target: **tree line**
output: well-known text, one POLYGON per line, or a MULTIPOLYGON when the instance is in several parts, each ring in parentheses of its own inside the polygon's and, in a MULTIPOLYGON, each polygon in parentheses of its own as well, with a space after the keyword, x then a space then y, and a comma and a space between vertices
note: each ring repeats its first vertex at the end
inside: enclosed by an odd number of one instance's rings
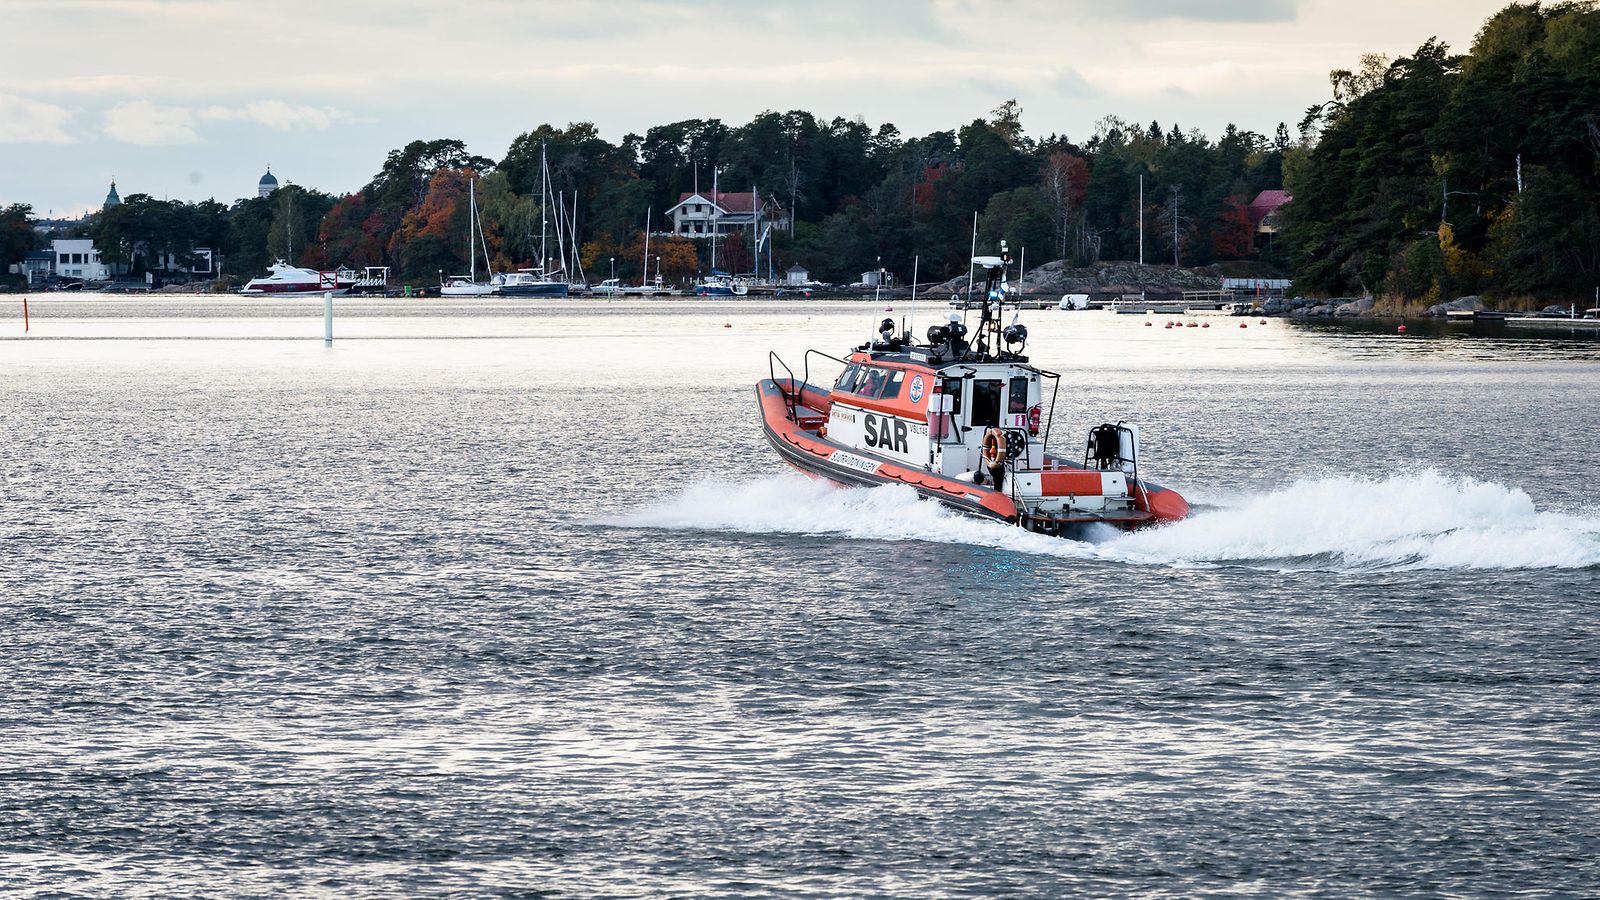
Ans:
POLYGON ((1356 70, 1332 72, 1332 99, 1309 110, 1301 124, 1304 145, 1288 159, 1286 180, 1295 200, 1285 209, 1283 242, 1301 291, 1314 294, 1373 294, 1427 302, 1480 293, 1502 298, 1575 299, 1589 295, 1600 282, 1600 14, 1590 2, 1511 4, 1485 22, 1465 56, 1432 39, 1400 60, 1367 55, 1356 70))
MULTIPOLYGON (((777 269, 798 262, 826 281, 848 280, 878 265, 909 276, 915 256, 930 277, 948 277, 965 270, 973 213, 978 211, 981 246, 1003 239, 1030 250, 1030 260, 1065 259, 1074 264, 1129 258, 1137 252, 1142 213, 1148 259, 1195 265, 1252 255, 1246 204, 1260 189, 1280 187, 1289 138, 1284 126, 1270 137, 1230 127, 1215 141, 1174 124, 1141 126, 1107 116, 1085 140, 1027 136, 1014 100, 960 128, 907 139, 890 123, 873 128, 857 118, 824 120, 804 111, 766 112, 737 127, 715 119, 687 119, 607 142, 592 123, 542 125, 518 136, 499 161, 470 153, 459 139, 416 140, 391 152, 366 186, 340 197, 293 185, 231 204, 161 200, 137 193, 92 217, 86 228, 105 258, 139 271, 166 253, 181 257, 199 246, 220 250, 226 271, 241 279, 262 272, 275 258, 313 267, 388 265, 403 280, 422 282, 467 268, 468 182, 474 180, 488 250, 497 271, 537 264, 542 222, 555 212, 540 207, 541 151, 566 210, 575 210, 583 259, 593 276, 614 257, 618 276, 635 280, 643 274, 643 233, 648 210, 655 230, 666 230, 663 214, 688 190, 710 191, 714 178, 724 192, 755 190, 793 213, 791 227, 774 232, 771 260, 777 269)), ((661 275, 673 281, 707 270, 708 241, 652 237, 650 256, 661 256, 661 275)), ((719 241, 718 267, 750 271, 756 263, 748 234, 719 241)))
MULTIPOLYGON (((591 123, 543 124, 518 136, 498 160, 473 154, 456 139, 417 140, 390 152, 366 186, 340 197, 294 185, 235 203, 161 201, 139 193, 93 217, 87 227, 105 257, 137 269, 162 252, 179 256, 196 247, 220 248, 227 273, 246 279, 279 258, 314 267, 384 265, 415 284, 467 269, 468 186, 476 191, 491 262, 498 271, 538 264, 541 232, 554 209, 540 207, 541 154, 564 209, 576 214, 582 259, 591 277, 645 277, 643 233, 648 211, 656 231, 684 191, 711 189, 759 192, 793 212, 792 226, 773 235, 771 258, 777 269, 799 262, 824 281, 846 281, 880 265, 905 277, 918 257, 925 280, 965 272, 975 211, 981 248, 1006 239, 1035 265, 1058 258, 1071 265, 1138 258, 1187 266, 1257 258, 1292 271, 1301 294, 1375 294, 1414 300, 1474 293, 1536 297, 1585 295, 1600 278, 1600 19, 1591 1, 1550 5, 1514 3, 1486 21, 1466 56, 1433 39, 1401 60, 1365 55, 1356 69, 1332 72, 1332 98, 1307 111, 1294 138, 1282 123, 1269 136, 1229 125, 1215 138, 1174 123, 1143 125, 1108 115, 1085 136, 1027 134, 1015 100, 957 129, 907 137, 894 126, 795 111, 762 113, 742 125, 697 118, 656 126, 612 144, 591 123), (1279 187, 1293 194, 1275 241, 1258 242, 1246 204, 1261 191, 1279 187)), ((651 237, 663 277, 675 282, 709 269, 707 241, 651 237)), ((719 241, 718 266, 747 272, 756 264, 748 235, 719 241)), ((11 206, 3 213, 26 219, 27 207, 11 206)))

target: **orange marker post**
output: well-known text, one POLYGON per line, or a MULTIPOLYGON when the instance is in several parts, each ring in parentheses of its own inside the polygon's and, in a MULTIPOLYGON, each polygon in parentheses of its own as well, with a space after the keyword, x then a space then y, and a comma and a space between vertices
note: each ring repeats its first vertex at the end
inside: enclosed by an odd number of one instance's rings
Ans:
POLYGON ((28 298, 25 294, 22 301, 23 306, 23 310, 25 330, 25 334, 28 333, 30 327, 28 307, 28 298))

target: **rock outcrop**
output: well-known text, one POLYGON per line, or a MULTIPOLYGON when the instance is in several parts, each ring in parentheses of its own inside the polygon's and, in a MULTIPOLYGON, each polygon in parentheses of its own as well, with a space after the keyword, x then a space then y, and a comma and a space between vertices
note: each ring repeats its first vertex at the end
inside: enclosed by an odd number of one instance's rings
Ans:
POLYGON ((1372 315, 1376 305, 1375 299, 1371 297, 1363 297, 1356 300, 1340 304, 1334 307, 1332 314, 1339 317, 1356 317, 1372 315))
POLYGON ((1487 306, 1479 296, 1468 296, 1428 307, 1425 314, 1431 317, 1446 317, 1450 311, 1481 311, 1487 309, 1487 306))

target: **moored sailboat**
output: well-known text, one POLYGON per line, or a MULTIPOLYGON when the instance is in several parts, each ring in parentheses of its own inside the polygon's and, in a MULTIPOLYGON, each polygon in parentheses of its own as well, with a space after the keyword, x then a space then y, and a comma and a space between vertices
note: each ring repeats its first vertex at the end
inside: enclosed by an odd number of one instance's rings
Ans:
POLYGON ((454 297, 491 295, 499 291, 492 268, 475 201, 475 178, 469 184, 469 240, 468 244, 470 273, 466 276, 451 276, 441 281, 440 292, 441 296, 454 297), (483 252, 489 274, 489 282, 478 282, 476 272, 476 262, 480 239, 482 243, 483 252))

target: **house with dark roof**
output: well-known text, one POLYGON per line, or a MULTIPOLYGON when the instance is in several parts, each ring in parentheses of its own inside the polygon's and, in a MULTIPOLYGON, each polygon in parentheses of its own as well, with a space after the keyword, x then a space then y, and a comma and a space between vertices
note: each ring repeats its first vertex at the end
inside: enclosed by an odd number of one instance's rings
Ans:
POLYGON ((11 273, 21 275, 29 285, 39 282, 48 281, 54 270, 55 256, 53 252, 45 250, 36 250, 27 253, 21 261, 12 265, 10 269, 11 273))
POLYGON ((746 231, 765 225, 775 228, 787 228, 788 214, 771 198, 762 200, 756 192, 708 192, 683 192, 678 203, 665 212, 672 222, 671 234, 693 237, 719 235, 737 231, 746 231))
POLYGON ((1273 235, 1279 231, 1278 212, 1291 201, 1292 197, 1288 192, 1281 190, 1264 190, 1249 204, 1248 215, 1257 235, 1273 235))

